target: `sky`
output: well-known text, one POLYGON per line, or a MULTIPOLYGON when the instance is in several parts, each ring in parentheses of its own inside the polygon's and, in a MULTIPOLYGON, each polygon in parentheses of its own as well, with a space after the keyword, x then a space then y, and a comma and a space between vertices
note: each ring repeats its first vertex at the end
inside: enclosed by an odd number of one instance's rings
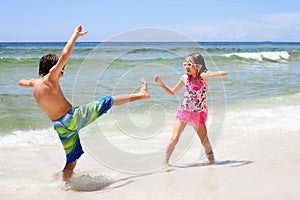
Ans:
POLYGON ((226 1, 214 0, 135 0, 137 1, 129 0, 86 0, 84 1, 74 0, 8 0, 1 2, 0 9, 0 42, 37 42, 66 41, 77 25, 81 24, 84 30, 89 30, 88 35, 84 36, 80 41, 106 41, 119 34, 136 29, 153 27, 175 31, 188 37, 196 41, 277 41, 279 42, 288 41, 300 42, 300 0, 287 0, 283 1, 277 0, 230 0, 226 1))

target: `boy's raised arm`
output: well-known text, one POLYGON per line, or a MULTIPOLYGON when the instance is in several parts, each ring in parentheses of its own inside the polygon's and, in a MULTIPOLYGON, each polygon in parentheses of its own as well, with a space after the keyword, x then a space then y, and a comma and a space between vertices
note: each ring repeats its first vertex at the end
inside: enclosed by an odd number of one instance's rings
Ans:
POLYGON ((52 76, 57 77, 65 65, 69 58, 74 48, 76 41, 79 37, 84 35, 87 34, 87 31, 82 31, 82 26, 80 25, 78 26, 77 26, 72 35, 68 41, 62 52, 60 57, 57 63, 50 71, 50 76, 52 76))

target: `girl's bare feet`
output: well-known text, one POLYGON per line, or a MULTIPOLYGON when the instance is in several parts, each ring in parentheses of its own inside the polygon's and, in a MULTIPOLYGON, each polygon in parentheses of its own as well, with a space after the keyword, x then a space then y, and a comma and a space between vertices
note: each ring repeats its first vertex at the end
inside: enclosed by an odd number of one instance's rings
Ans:
POLYGON ((210 164, 214 164, 215 162, 213 151, 210 151, 210 152, 205 155, 207 155, 207 159, 208 159, 210 164))

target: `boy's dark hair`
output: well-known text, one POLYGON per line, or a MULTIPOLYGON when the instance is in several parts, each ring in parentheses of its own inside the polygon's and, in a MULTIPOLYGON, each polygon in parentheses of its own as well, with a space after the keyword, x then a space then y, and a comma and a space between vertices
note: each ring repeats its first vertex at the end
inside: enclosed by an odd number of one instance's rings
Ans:
POLYGON ((51 68, 58 62, 59 58, 57 55, 53 54, 48 54, 41 57, 39 65, 39 76, 42 77, 48 74, 51 68))

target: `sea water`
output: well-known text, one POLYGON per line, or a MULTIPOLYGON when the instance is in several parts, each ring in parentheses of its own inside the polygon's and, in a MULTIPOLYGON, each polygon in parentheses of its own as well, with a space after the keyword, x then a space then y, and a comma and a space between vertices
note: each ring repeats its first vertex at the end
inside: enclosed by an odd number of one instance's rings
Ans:
MULTIPOLYGON (((156 42, 152 43, 126 42, 104 43, 92 42, 78 42, 66 66, 65 74, 59 82, 67 99, 75 106, 99 99, 104 96, 138 92, 141 78, 147 81, 151 99, 113 108, 104 116, 81 132, 82 141, 86 155, 78 163, 77 177, 70 185, 61 187, 58 177, 65 161, 63 150, 51 122, 39 108, 32 97, 32 90, 18 86, 18 80, 28 77, 38 77, 38 63, 41 56, 48 53, 60 54, 66 43, 0 43, 0 119, 0 153, 2 158, 0 162, 1 193, 6 194, 21 191, 32 193, 39 191, 54 191, 59 188, 90 191, 102 189, 113 182, 120 173, 148 173, 163 168, 162 160, 166 146, 172 132, 176 109, 181 100, 183 91, 173 97, 168 96, 153 80, 153 76, 159 74, 165 83, 174 87, 185 70, 182 65, 186 55, 197 51, 204 55, 209 71, 221 70, 229 74, 222 79, 218 78, 210 80, 208 97, 209 115, 207 123, 208 131, 214 146, 218 145, 218 139, 224 135, 232 142, 235 134, 249 135, 254 132, 273 135, 285 133, 299 134, 300 128, 300 69, 300 43, 252 42, 201 42, 194 44, 175 42, 156 42)), ((193 161, 201 155, 201 146, 192 128, 188 127, 182 136, 181 143, 174 153, 173 162, 185 156, 193 161)))

